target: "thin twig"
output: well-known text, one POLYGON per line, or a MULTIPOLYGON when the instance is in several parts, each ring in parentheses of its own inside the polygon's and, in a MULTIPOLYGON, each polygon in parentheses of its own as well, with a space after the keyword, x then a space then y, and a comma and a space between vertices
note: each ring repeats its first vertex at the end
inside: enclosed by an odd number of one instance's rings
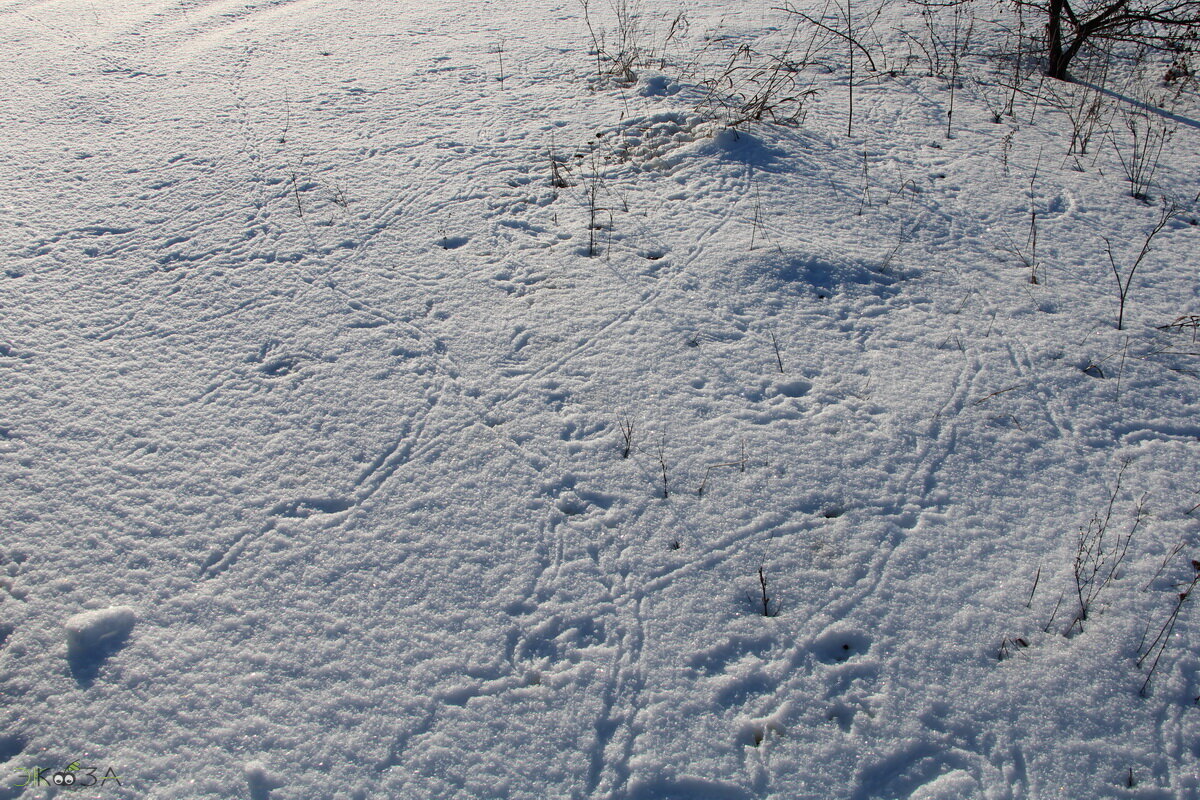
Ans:
POLYGON ((776 337, 773 331, 768 332, 772 342, 777 361, 778 369, 780 373, 784 373, 785 371, 781 356, 781 350, 776 337))

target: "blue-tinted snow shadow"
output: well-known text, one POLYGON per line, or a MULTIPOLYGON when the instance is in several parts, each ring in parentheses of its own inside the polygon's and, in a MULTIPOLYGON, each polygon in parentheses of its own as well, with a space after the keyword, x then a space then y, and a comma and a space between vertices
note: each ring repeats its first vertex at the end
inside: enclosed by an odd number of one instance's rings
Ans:
POLYGON ((644 782, 634 782, 626 796, 628 800, 750 800, 754 795, 741 787, 720 781, 688 777, 681 777, 673 779, 660 779, 644 782))
POLYGON ((1075 81, 1080 85, 1140 109, 1177 123, 1195 128, 1200 128, 1200 121, 1183 116, 1137 99, 1119 93, 1101 86, 1084 81, 1075 81))
POLYGON ((109 625, 106 631, 98 635, 90 632, 67 643, 67 665, 71 670, 71 675, 76 681, 80 688, 89 688, 95 681, 108 658, 124 647, 133 629, 132 620, 126 624, 109 625))
POLYGON ((27 745, 27 740, 22 736, 15 733, 9 734, 0 734, 0 763, 6 763, 22 753, 27 745))
POLYGON ((900 291, 899 281, 910 275, 904 271, 830 253, 765 248, 760 251, 737 256, 719 270, 715 288, 738 293, 754 290, 780 296, 806 296, 816 299, 824 299, 849 291, 886 297, 894 296, 900 291))
POLYGON ((738 162, 765 171, 782 171, 787 162, 788 152, 780 147, 773 146, 749 131, 725 128, 697 146, 695 152, 700 155, 710 155, 726 161, 738 162))
POLYGON ((80 688, 86 689, 91 687, 95 682, 105 662, 110 657, 123 647, 129 636, 129 631, 110 636, 100 644, 90 647, 69 649, 67 659, 68 665, 72 675, 80 688))
POLYGON ((933 743, 917 741, 872 763, 860 765, 859 784, 851 796, 852 800, 898 800, 909 797, 952 772, 960 771, 964 778, 975 779, 978 771, 964 753, 943 750, 933 743))

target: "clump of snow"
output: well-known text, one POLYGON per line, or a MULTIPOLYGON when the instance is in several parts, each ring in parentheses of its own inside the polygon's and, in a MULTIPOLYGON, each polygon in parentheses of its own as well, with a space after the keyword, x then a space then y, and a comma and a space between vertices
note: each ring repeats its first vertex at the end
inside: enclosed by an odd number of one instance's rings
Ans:
POLYGON ((74 661, 100 658, 118 646, 128 637, 134 626, 136 619, 135 611, 127 606, 116 606, 78 613, 65 621, 64 626, 66 632, 68 648, 68 658, 74 661))
POLYGON ((282 785, 280 781, 271 775, 263 762, 255 760, 246 763, 243 768, 243 773, 245 777, 250 800, 269 800, 270 794, 272 790, 282 785))
POLYGON ((645 97, 668 96, 676 94, 683 88, 668 76, 661 74, 653 74, 651 75, 643 75, 639 94, 645 97))

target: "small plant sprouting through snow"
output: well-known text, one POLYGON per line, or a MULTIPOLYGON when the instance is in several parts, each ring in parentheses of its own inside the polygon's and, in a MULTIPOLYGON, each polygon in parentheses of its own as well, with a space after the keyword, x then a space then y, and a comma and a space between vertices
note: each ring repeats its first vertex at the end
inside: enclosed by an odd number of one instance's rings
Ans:
POLYGON ((500 39, 492 48, 492 52, 498 56, 499 66, 498 81, 502 89, 506 78, 504 67, 504 40, 500 39))
POLYGON ((1163 123, 1152 122, 1146 112, 1128 112, 1124 113, 1124 123, 1129 135, 1121 138, 1114 132, 1111 138, 1123 172, 1130 186, 1129 195, 1135 199, 1146 200, 1165 147, 1175 133, 1174 128, 1163 123))
POLYGON ((662 495, 664 499, 669 497, 668 470, 665 458, 665 452, 666 434, 664 433, 661 437, 657 451, 657 458, 661 470, 662 488, 662 495))
POLYGON ((592 41, 592 48, 596 59, 597 77, 602 82, 606 74, 620 84, 628 85, 636 82, 638 78, 636 68, 642 64, 646 56, 644 52, 646 31, 644 27, 640 0, 609 0, 608 4, 613 17, 614 29, 610 30, 593 23, 591 13, 591 0, 580 0, 585 23, 592 41))
POLYGON ((758 53, 744 44, 730 60, 720 75, 706 82, 708 95, 698 108, 730 128, 736 128, 748 123, 769 121, 782 125, 799 125, 803 123, 807 110, 807 102, 818 92, 814 87, 802 83, 801 72, 789 60, 789 54, 768 56, 758 53))
POLYGON ((568 188, 570 184, 567 181, 565 177, 565 167, 552 152, 550 157, 551 177, 551 186, 557 189, 561 189, 568 188))
POLYGON ((623 416, 619 421, 623 441, 622 456, 623 459, 629 459, 633 445, 636 421, 633 417, 623 416))
POLYGON ((734 461, 712 464, 707 466, 701 483, 696 494, 702 497, 706 490, 713 470, 721 468, 737 467, 740 472, 745 472, 747 458, 744 440, 740 446, 740 456, 738 460, 734 461))
POLYGON ((756 604, 759 605, 762 617, 774 617, 779 615, 779 601, 775 598, 771 597, 768 592, 768 586, 764 566, 759 566, 757 575, 759 584, 759 597, 756 604))
POLYGON ((568 188, 570 184, 566 177, 568 170, 567 162, 565 158, 560 158, 557 153, 556 149, 552 140, 549 153, 549 157, 551 177, 550 182, 551 186, 556 189, 563 189, 568 188))
POLYGON ((1179 207, 1172 203, 1166 203, 1162 208, 1158 222, 1146 236, 1140 251, 1133 263, 1123 275, 1116 262, 1112 250, 1112 245, 1108 238, 1104 237, 1108 259, 1118 286, 1119 309, 1117 319, 1117 330, 1123 330, 1123 322, 1127 298, 1134 278, 1145 257, 1151 252, 1151 244, 1154 239, 1179 212, 1179 207))
POLYGON ((769 334, 772 343, 778 370, 781 374, 785 372, 781 354, 781 349, 775 333, 772 330, 769 334))
POLYGON ((997 654, 997 661, 1003 661, 1010 657, 1019 649, 1023 649, 1029 647, 1029 642, 1024 638, 1020 637, 1004 638, 997 654))
POLYGON ((1173 322, 1166 325, 1158 326, 1159 330, 1176 331, 1190 331, 1191 342, 1196 343, 1197 339, 1197 335, 1200 330, 1200 315, 1184 315, 1176 318, 1173 322))
POLYGON ((1099 596, 1114 579, 1125 560, 1135 534, 1148 515, 1145 506, 1146 495, 1136 500, 1133 519, 1126 530, 1114 530, 1113 510, 1121 489, 1122 478, 1129 462, 1125 462, 1122 466, 1104 511, 1093 516, 1088 525, 1081 529, 1076 540, 1076 553, 1073 564, 1073 575, 1077 610, 1068 632, 1077 627, 1081 630, 1099 596))
POLYGON ((1149 631, 1149 626, 1143 636, 1143 645, 1139 647, 1139 655, 1136 664, 1140 668, 1153 656, 1148 673, 1140 689, 1141 696, 1146 696, 1151 682, 1159 665, 1161 658, 1170 642, 1172 634, 1184 605, 1200 582, 1200 560, 1191 560, 1193 577, 1183 590, 1178 593, 1172 610, 1154 638, 1149 645, 1144 645, 1145 639, 1149 631))

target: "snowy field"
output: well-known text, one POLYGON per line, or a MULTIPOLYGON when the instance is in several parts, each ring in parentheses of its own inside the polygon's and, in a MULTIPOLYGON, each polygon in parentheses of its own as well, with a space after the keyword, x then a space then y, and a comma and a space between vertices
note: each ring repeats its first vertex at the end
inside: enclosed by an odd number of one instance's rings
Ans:
POLYGON ((1113 69, 1104 94, 1039 79, 1035 63, 1004 59, 1006 8, 981 3, 930 17, 898 1, 851 13, 864 47, 850 63, 845 42, 764 0, 645 0, 633 38, 640 54, 629 81, 610 68, 621 26, 608 3, 548 2, 329 0, 1 0, 0 166, 0 798, 603 798, 612 800, 1194 798, 1200 793, 1200 610, 1181 600, 1200 557, 1200 354, 1194 315, 1200 314, 1200 106, 1195 83, 1161 84, 1162 68, 1113 69), (781 103, 801 124, 735 119, 742 81, 774 57, 804 62, 774 75, 804 102, 781 103), (1129 123, 1164 143, 1143 202, 1132 197, 1122 161, 1135 157, 1129 123), (1073 119, 1095 99, 1098 111, 1087 153, 1072 152, 1073 119), (1131 280, 1119 331, 1119 287, 1159 220, 1163 223, 1131 280))

